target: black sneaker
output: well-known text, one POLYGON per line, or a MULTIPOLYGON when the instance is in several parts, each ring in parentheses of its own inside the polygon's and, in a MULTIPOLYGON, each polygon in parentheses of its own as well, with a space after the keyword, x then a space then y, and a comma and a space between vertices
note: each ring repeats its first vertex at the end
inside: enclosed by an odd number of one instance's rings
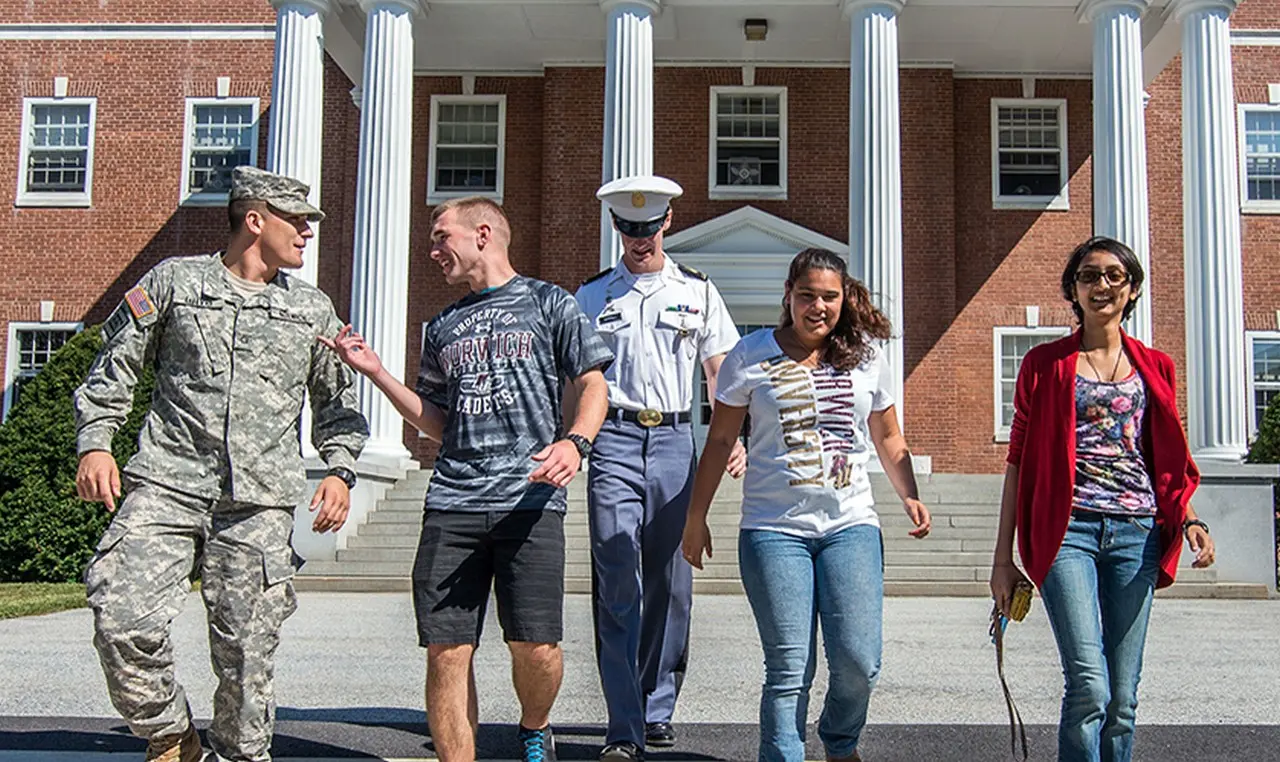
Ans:
POLYGON ((666 722, 656 722, 646 724, 646 745, 651 747, 662 748, 674 747, 676 741, 676 735, 670 723, 666 722))
POLYGON ((644 762, 644 751, 637 745, 630 742, 615 742, 605 746, 598 758, 600 762, 644 762))
POLYGON ((554 736, 550 726, 540 729, 529 729, 520 725, 517 738, 521 748, 523 762, 557 762, 555 747, 554 736))

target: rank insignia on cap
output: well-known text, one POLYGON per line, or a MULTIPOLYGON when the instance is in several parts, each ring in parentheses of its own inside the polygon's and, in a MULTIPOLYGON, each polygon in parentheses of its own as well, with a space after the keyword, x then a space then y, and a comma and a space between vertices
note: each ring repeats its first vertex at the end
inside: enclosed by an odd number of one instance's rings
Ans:
POLYGON ((643 208, 646 203, 645 197, 643 193, 636 191, 631 194, 631 203, 634 208, 643 208))
POLYGON ((153 304, 145 290, 142 286, 136 286, 125 294, 125 301, 133 315, 135 319, 141 320, 146 317, 151 315, 156 311, 153 304))

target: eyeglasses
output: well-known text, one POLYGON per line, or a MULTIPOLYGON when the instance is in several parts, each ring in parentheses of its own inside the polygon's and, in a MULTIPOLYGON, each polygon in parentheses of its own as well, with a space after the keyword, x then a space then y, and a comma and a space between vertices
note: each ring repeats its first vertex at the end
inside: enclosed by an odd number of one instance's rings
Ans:
POLYGON ((1130 280, 1128 272, 1124 269, 1119 267, 1112 267, 1105 270, 1090 268, 1078 270, 1075 276, 1076 282, 1085 285, 1091 285, 1096 283, 1101 279, 1105 279, 1107 285, 1115 287, 1125 284, 1130 280))

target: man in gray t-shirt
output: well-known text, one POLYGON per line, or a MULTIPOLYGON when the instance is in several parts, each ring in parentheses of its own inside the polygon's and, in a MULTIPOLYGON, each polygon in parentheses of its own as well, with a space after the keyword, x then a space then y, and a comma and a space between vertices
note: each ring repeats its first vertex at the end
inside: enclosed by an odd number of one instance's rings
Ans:
POLYGON ((571 295, 558 286, 517 275, 505 284, 469 294, 444 310, 428 324, 417 389, 418 395, 448 414, 426 502, 426 510, 474 512, 547 509, 562 512, 566 509, 566 490, 547 483, 531 483, 528 477, 539 463, 532 457, 560 436, 562 377, 574 378, 608 364, 614 357, 571 295))
POLYGON ((522 710, 518 738, 526 760, 556 760, 549 715, 561 682, 562 661, 565 489, 589 452, 607 411, 607 385, 601 372, 614 358, 572 296, 557 286, 518 275, 509 262, 510 227, 502 208, 485 198, 456 199, 434 208, 431 255, 450 284, 467 283, 472 292, 443 311, 428 325, 416 391, 389 375, 365 341, 347 325, 334 341, 325 339, 349 365, 370 378, 408 422, 442 444, 428 491, 421 537, 413 572, 413 592, 420 642, 428 651, 427 698, 429 724, 436 753, 443 759, 474 759, 478 709, 472 662, 491 588, 497 598, 499 619, 513 656, 513 679, 522 710), (575 416, 566 434, 561 418, 561 396, 566 384, 571 385, 575 416))

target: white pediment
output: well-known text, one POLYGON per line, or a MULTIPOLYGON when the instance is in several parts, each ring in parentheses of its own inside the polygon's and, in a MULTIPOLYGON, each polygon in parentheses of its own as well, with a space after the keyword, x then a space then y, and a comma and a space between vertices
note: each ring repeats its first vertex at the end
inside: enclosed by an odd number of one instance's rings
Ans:
POLYGON ((770 322, 775 319, 781 303, 787 271, 792 258, 801 250, 812 247, 828 249, 848 259, 848 245, 751 206, 745 206, 664 238, 664 250, 677 261, 707 273, 722 295, 737 323, 770 322))

